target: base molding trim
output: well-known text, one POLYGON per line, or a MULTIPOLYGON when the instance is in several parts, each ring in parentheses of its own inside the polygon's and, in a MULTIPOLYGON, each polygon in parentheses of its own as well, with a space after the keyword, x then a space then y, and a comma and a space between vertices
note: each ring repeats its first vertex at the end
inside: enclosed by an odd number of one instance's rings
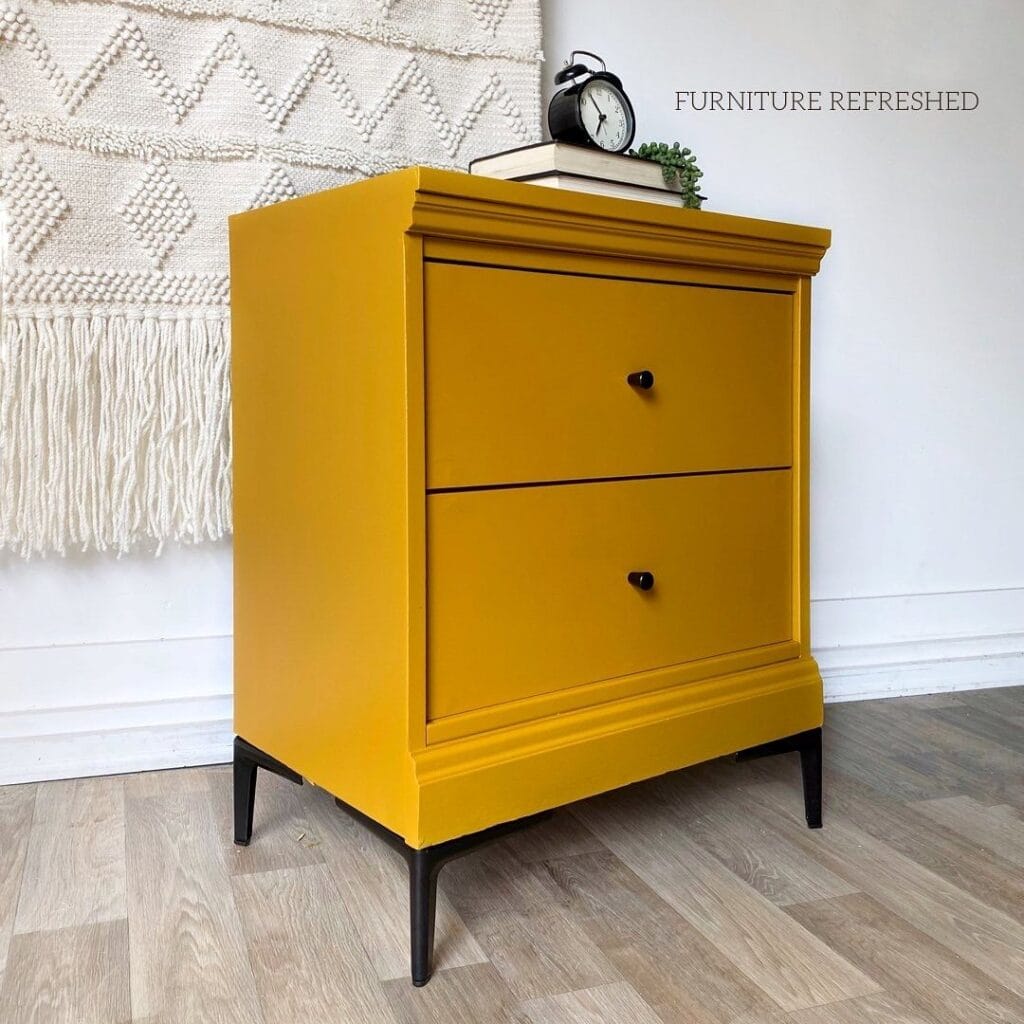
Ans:
MULTIPOLYGON (((215 637, 125 644, 86 645, 0 651, 0 785, 230 762, 233 741, 230 637, 215 637), (60 700, 72 687, 80 703, 67 704, 60 700), (154 700, 132 700, 142 691, 154 700)), ((1024 632, 1010 632, 874 643, 848 642, 815 650, 827 703, 1024 685, 1024 632)), ((863 630, 822 628, 819 633, 854 640, 877 633, 878 620, 873 614, 863 630)), ((1017 592, 1009 593, 1014 600, 999 622, 1019 621, 1017 592)), ((864 602, 854 602, 858 626, 864 602)), ((884 613, 897 612, 886 599, 884 613)), ((834 617, 820 626, 839 626, 834 617)), ((958 604, 954 612, 969 612, 958 604)))

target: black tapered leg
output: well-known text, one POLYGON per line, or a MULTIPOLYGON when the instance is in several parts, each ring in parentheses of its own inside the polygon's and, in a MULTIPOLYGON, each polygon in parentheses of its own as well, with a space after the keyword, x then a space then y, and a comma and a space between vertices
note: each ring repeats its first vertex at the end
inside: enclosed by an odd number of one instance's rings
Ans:
POLYGON ((417 849, 406 844, 403 838, 340 799, 335 798, 336 805, 379 837, 403 856, 408 865, 410 901, 410 951, 412 984, 418 987, 425 985, 431 977, 435 925, 437 880, 443 866, 450 861, 530 825, 550 817, 553 812, 547 811, 514 821, 501 823, 481 831, 417 849))
POLYGON ((251 839, 253 825, 257 769, 262 768, 298 784, 303 785, 302 777, 282 763, 236 735, 234 742, 233 777, 234 795, 234 842, 238 845, 248 845, 251 839))
POLYGON ((239 751, 237 739, 235 745, 233 769, 234 805, 234 842, 238 845, 248 845, 251 839, 253 825, 257 768, 256 762, 239 751))
POLYGON ((441 865, 436 861, 430 848, 411 851, 409 857, 411 964, 412 985, 420 987, 426 984, 431 975, 436 909, 436 898, 437 880, 441 865))
POLYGON ((822 728, 817 728, 767 743, 737 753, 736 760, 741 762, 784 753, 800 752, 806 822, 810 829, 822 828, 822 728))
POLYGON ((812 829, 822 829, 822 731, 820 728, 812 731, 814 735, 808 739, 800 749, 801 766, 806 819, 808 827, 812 829))

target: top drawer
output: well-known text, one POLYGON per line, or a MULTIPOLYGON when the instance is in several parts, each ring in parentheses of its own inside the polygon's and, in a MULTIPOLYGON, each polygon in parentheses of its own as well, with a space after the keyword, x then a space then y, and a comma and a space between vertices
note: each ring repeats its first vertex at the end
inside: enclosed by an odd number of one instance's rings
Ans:
POLYGON ((426 351, 427 483, 431 489, 561 480, 578 480, 744 468, 788 467, 792 458, 793 327, 791 295, 440 263, 426 264, 426 351), (655 380, 649 390, 628 384, 627 376, 647 369, 655 380))

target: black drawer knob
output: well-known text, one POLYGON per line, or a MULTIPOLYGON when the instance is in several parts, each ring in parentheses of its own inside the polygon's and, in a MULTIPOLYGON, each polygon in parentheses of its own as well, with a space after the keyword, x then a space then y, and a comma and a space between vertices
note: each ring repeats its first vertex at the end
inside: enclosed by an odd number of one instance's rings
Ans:
POLYGON ((645 571, 635 571, 629 573, 627 578, 629 583, 644 591, 648 591, 653 588, 655 581, 653 573, 645 571))
POLYGON ((634 387, 645 390, 649 390, 654 386, 655 378, 652 371, 645 369, 631 373, 627 377, 627 383, 634 387))

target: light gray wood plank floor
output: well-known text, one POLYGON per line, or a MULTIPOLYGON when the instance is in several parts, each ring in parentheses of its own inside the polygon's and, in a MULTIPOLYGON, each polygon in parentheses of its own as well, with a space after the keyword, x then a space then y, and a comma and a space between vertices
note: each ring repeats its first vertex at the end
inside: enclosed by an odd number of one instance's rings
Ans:
POLYGON ((231 774, 226 766, 0 788, 0 1023, 5 1024, 289 1024, 324 1020, 337 1024, 633 1024, 1024 1024, 1024 686, 997 690, 829 706, 826 717, 825 829, 813 833, 804 827, 796 755, 746 763, 714 761, 561 809, 552 819, 449 865, 441 874, 434 979, 422 990, 407 981, 406 881, 402 860, 335 808, 329 794, 259 773, 254 844, 239 849, 230 842, 231 774))

